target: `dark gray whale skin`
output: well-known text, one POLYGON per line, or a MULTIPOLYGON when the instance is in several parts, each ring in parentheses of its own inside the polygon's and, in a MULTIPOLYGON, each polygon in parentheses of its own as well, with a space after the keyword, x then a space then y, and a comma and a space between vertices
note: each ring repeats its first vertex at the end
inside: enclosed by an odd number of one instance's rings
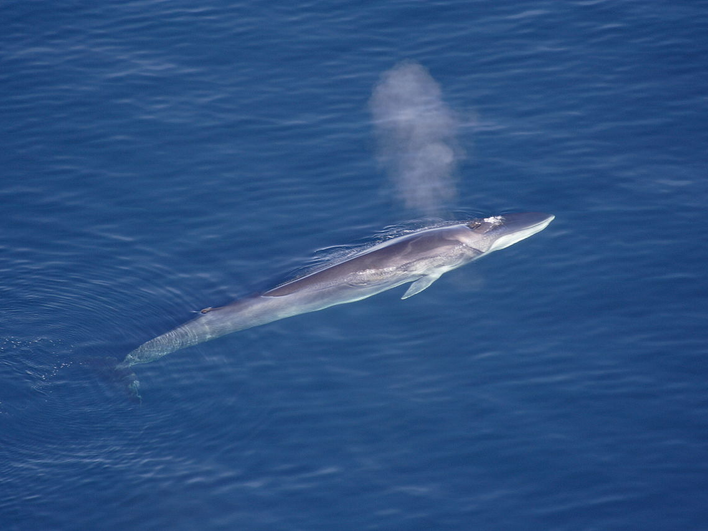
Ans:
POLYGON ((354 256, 278 286, 261 294, 242 299, 223 307, 203 310, 200 316, 166 333, 148 341, 129 353, 118 368, 125 369, 137 364, 152 362, 172 352, 232 333, 300 314, 321 310, 331 306, 358 301, 407 283, 412 283, 403 298, 407 298, 424 290, 445 272, 455 269, 491 252, 505 248, 542 230, 554 219, 553 215, 538 213, 518 213, 477 219, 462 223, 420 230, 407 235, 395 238, 369 248, 354 256))

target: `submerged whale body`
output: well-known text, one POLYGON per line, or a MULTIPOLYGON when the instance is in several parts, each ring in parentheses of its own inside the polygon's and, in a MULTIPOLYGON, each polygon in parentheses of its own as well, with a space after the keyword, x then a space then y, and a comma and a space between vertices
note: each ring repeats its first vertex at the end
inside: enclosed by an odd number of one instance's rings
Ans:
MULTIPOLYGON (((118 367, 123 370, 135 365, 154 361, 172 352, 232 333, 300 314, 321 310, 331 306, 358 301, 404 284, 411 283, 402 298, 406 299, 426 289, 443 274, 485 255, 512 245, 542 230, 554 219, 553 215, 538 213, 518 213, 477 219, 462 223, 424 229, 380 243, 345 259, 280 285, 261 294, 242 299, 223 307, 203 309, 200 316, 166 333, 148 341, 129 353, 118 367)), ((136 380, 132 385, 136 395, 138 384, 136 380)))

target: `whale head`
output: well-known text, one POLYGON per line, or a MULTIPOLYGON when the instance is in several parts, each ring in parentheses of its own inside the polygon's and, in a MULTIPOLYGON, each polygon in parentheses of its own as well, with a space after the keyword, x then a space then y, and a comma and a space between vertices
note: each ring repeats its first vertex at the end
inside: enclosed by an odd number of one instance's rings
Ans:
POLYGON ((544 213, 515 213, 472 220, 467 225, 471 232, 466 243, 484 253, 488 253, 506 248, 545 229, 556 216, 544 213))

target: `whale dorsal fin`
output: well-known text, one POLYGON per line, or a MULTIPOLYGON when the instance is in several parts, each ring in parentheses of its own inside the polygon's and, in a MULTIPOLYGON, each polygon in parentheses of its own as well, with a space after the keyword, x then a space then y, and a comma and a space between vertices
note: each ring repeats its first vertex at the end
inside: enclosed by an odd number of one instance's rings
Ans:
POLYGON ((427 275, 415 281, 410 285, 408 289, 402 297, 402 300, 406 299, 421 292, 427 288, 441 276, 439 275, 427 275))

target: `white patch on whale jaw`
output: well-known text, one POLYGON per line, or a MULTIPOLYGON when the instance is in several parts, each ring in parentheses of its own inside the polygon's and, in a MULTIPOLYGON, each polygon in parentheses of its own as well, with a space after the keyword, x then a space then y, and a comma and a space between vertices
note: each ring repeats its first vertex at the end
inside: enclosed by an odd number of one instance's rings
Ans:
POLYGON ((537 233, 545 229, 554 218, 550 217, 549 219, 543 222, 509 234, 500 237, 494 241, 487 252, 497 251, 508 247, 537 233))

